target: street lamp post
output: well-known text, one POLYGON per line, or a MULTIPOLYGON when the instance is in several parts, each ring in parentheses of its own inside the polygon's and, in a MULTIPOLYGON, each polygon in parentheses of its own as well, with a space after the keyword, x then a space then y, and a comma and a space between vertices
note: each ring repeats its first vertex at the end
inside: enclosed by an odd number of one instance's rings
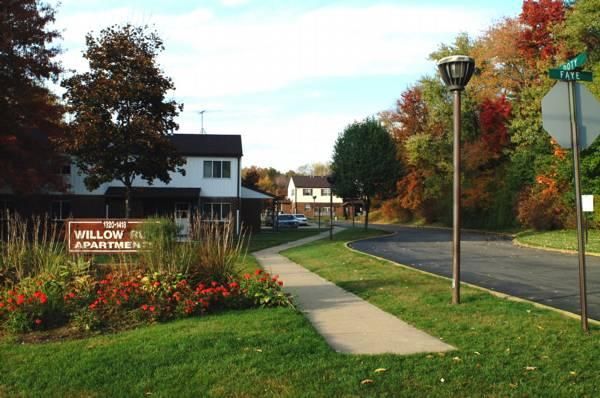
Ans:
POLYGON ((313 196, 313 215, 316 210, 316 197, 318 196, 314 195, 313 196))
POLYGON ((332 187, 334 184, 335 180, 334 176, 329 176, 328 175, 327 180, 329 184, 330 198, 330 206, 329 210, 330 220, 330 240, 334 239, 333 238, 333 216, 334 218, 333 211, 333 204, 332 187))
POLYGON ((461 225, 460 202, 461 197, 460 176, 460 165, 461 161, 460 150, 461 116, 461 93, 470 80, 475 68, 475 62, 473 58, 461 55, 456 55, 443 58, 439 60, 437 64, 442 80, 448 88, 454 95, 453 124, 454 135, 453 144, 453 244, 452 248, 453 258, 452 271, 453 275, 452 284, 453 289, 452 300, 453 304, 460 304, 460 231, 461 225))

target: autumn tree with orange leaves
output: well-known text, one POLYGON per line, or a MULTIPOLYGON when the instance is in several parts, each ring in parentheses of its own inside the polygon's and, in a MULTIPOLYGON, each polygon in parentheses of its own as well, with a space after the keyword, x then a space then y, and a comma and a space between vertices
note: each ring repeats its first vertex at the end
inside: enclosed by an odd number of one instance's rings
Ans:
MULTIPOLYGON (((521 225, 540 229, 568 227, 574 211, 570 151, 558 147, 541 125, 541 99, 556 82, 547 78, 547 69, 558 66, 582 50, 590 54, 589 69, 600 71, 600 52, 595 44, 600 43, 600 36, 593 28, 600 25, 600 0, 581 0, 571 3, 553 0, 525 0, 520 15, 496 22, 477 40, 461 33, 451 44, 442 44, 431 56, 433 62, 447 55, 466 54, 475 58, 477 70, 463 96, 462 169, 463 195, 461 201, 466 226, 494 228, 521 225)), ((425 76, 402 93, 395 110, 383 112, 379 115, 396 141, 399 161, 404 172, 396 184, 397 196, 383 205, 386 215, 394 218, 406 212, 430 222, 450 222, 450 211, 452 115, 450 96, 437 77, 425 76)), ((582 169, 588 192, 600 193, 600 144, 596 143, 583 153, 582 169)), ((600 94, 600 83, 589 84, 593 92, 600 94)))

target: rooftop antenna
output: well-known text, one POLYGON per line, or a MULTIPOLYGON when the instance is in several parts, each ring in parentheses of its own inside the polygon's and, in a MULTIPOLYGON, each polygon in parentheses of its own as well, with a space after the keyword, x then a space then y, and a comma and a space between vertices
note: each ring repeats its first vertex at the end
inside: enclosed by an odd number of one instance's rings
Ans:
POLYGON ((205 131, 203 122, 204 118, 204 113, 208 110, 203 110, 196 112, 199 113, 201 116, 201 129, 200 134, 206 134, 206 131, 205 131))

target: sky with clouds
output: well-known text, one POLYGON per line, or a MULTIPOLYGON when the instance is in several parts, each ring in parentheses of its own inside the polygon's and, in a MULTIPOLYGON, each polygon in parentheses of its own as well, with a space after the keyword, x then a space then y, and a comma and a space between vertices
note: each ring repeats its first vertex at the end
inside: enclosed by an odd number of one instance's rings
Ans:
POLYGON ((449 43, 460 31, 478 36, 495 21, 507 16, 516 16, 520 11, 522 0, 484 1, 465 1, 422 0, 418 1, 302 0, 206 0, 202 1, 126 0, 63 0, 57 7, 56 26, 63 34, 61 60, 66 68, 81 71, 88 67, 82 56, 86 32, 96 32, 112 24, 129 23, 152 26, 165 42, 165 51, 158 57, 161 67, 174 81, 176 89, 171 95, 185 106, 178 119, 180 133, 199 133, 201 128, 200 111, 204 110, 204 129, 211 134, 242 134, 244 148, 243 166, 274 167, 282 171, 296 169, 303 164, 330 161, 334 141, 347 124, 392 108, 400 94, 422 75, 435 73, 435 65, 426 58, 442 43, 449 43))

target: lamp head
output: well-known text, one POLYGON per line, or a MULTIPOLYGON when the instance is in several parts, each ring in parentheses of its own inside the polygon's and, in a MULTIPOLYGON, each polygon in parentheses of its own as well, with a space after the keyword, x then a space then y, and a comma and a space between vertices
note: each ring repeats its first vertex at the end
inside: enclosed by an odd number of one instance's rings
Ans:
POLYGON ((474 72, 475 68, 475 62, 473 58, 462 55, 451 56, 445 57, 438 61, 437 65, 442 79, 450 91, 462 91, 468 83, 474 72))

